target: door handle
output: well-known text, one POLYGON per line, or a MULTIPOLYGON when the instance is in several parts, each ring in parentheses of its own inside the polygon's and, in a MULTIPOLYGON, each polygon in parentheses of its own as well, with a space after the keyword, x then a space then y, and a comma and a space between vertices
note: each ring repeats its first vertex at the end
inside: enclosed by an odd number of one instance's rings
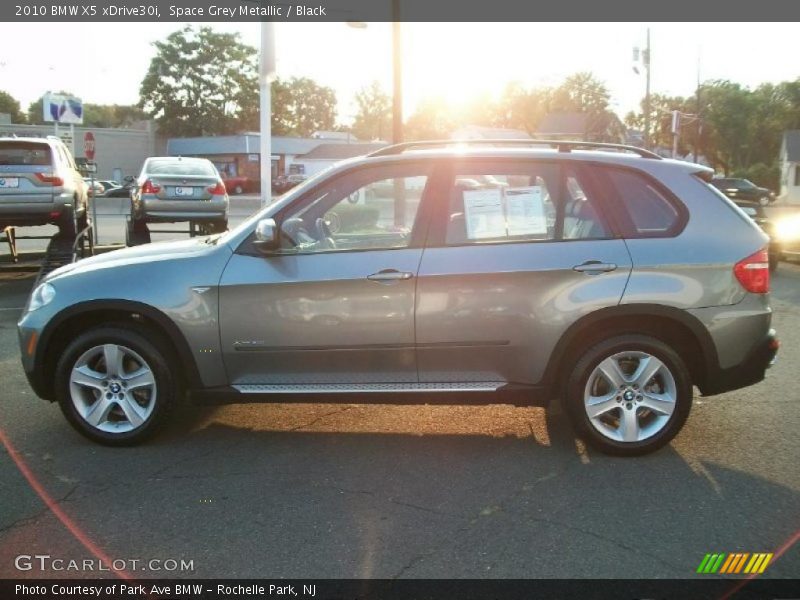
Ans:
POLYGON ((389 282, 412 279, 414 273, 408 272, 401 272, 394 269, 385 269, 367 276, 367 279, 380 282, 389 282))
POLYGON ((593 275, 605 272, 609 272, 617 269, 617 265, 613 263, 606 263, 596 260, 591 260, 575 266, 574 265, 573 270, 578 272, 582 272, 593 275))

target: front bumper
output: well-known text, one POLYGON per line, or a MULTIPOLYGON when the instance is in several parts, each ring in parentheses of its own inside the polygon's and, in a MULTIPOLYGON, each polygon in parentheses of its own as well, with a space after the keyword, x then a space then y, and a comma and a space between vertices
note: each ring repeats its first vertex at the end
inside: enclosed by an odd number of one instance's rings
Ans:
POLYGON ((760 341, 740 364, 724 369, 719 369, 713 373, 709 373, 700 389, 704 396, 714 395, 746 387, 757 383, 763 380, 767 369, 773 365, 776 360, 780 344, 774 329, 770 329, 765 337, 760 341))

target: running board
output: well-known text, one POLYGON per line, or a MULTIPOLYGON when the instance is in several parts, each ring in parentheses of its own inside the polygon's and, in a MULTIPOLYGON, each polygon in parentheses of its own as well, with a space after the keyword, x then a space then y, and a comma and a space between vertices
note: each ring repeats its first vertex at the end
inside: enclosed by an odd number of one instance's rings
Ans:
POLYGON ((242 394, 300 394, 383 393, 432 392, 493 392, 508 384, 504 382, 452 382, 450 383, 373 383, 351 384, 247 384, 233 385, 232 387, 242 394))

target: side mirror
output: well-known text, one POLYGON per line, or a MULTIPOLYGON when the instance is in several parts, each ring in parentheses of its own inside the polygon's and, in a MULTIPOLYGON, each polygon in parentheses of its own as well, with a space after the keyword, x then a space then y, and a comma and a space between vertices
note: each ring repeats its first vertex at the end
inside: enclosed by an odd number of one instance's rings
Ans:
POLYGON ((278 249, 280 241, 278 228, 274 219, 269 218, 259 220, 256 226, 255 233, 255 246, 261 251, 270 251, 278 249))

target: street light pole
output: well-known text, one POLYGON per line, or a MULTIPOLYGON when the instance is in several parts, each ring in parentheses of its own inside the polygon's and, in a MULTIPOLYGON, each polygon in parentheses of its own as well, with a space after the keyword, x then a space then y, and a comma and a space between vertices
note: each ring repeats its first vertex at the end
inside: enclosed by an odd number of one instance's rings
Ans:
POLYGON ((650 87, 650 68, 651 58, 650 35, 650 29, 647 27, 646 42, 646 48, 643 54, 643 61, 645 70, 646 80, 645 107, 644 105, 645 119, 644 143, 645 149, 650 149, 650 130, 651 110, 650 87))
POLYGON ((261 40, 259 72, 260 106, 260 187, 261 207, 265 206, 271 202, 272 161, 271 156, 271 83, 275 77, 275 53, 274 24, 270 21, 261 21, 261 40))
POLYGON ((393 131, 392 142, 396 144, 403 141, 402 73, 402 60, 401 56, 402 50, 401 29, 401 25, 399 21, 399 0, 393 0, 393 19, 394 17, 392 38, 393 46, 393 104, 392 108, 393 120, 393 131))

